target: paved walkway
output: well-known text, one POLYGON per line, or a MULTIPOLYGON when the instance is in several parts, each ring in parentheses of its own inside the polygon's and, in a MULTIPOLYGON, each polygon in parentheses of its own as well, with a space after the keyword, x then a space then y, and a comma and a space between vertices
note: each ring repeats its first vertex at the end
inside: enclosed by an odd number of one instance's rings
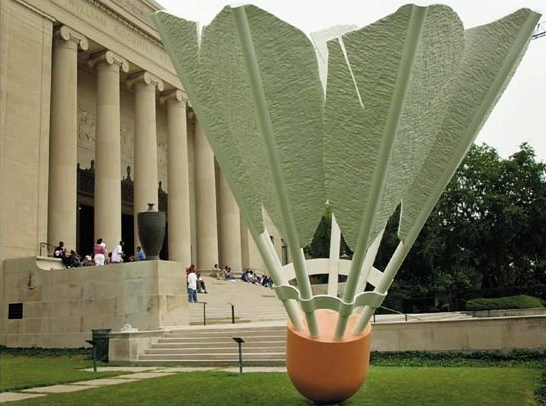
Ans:
MULTIPOLYGON (((233 367, 221 368, 215 367, 128 367, 98 367, 97 372, 108 372, 112 371, 121 372, 128 372, 128 374, 114 377, 96 379, 56 385, 39 387, 24 390, 16 392, 4 392, 0 393, 0 404, 27 399, 46 396, 47 394, 64 393, 74 392, 107 386, 116 385, 148 379, 168 376, 176 373, 215 370, 224 371, 234 373, 239 373, 239 367, 233 367)), ((286 367, 243 367, 243 373, 264 372, 286 372, 286 367)), ((83 371, 93 372, 92 367, 83 371)))

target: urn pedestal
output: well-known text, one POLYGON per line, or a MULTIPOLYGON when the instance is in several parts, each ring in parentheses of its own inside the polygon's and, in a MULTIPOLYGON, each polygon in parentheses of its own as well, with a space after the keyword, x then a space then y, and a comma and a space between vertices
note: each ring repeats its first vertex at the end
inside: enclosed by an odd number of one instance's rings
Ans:
POLYGON ((137 213, 138 232, 140 243, 148 260, 159 260, 159 253, 162 247, 165 235, 166 216, 164 212, 160 212, 154 209, 154 203, 148 203, 148 211, 137 213))
POLYGON ((320 336, 316 338, 309 338, 307 331, 295 331, 290 322, 287 327, 287 337, 286 360, 288 374, 293 384, 300 393, 307 398, 319 404, 332 404, 341 402, 349 398, 357 392, 365 380, 369 366, 371 333, 372 328, 369 323, 361 335, 353 335, 351 331, 356 322, 357 315, 350 316, 346 336, 342 341, 333 339, 339 313, 329 310, 321 309, 315 311, 319 328, 320 336))

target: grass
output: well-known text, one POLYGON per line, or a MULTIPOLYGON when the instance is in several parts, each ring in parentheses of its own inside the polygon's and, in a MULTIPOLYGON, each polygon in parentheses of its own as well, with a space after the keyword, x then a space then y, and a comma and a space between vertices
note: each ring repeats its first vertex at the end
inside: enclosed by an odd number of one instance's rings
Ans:
MULTIPOLYGON (((540 370, 520 367, 388 367, 372 366, 365 384, 355 396, 343 404, 347 406, 374 405, 406 406, 419 405, 457 406, 478 405, 505 406, 537 405, 534 395, 535 383, 540 377, 540 370)), ((167 404, 200 406, 211 405, 265 405, 310 405, 312 404, 296 392, 285 373, 248 373, 242 375, 217 371, 182 373, 167 377, 150 379, 116 386, 110 386, 73 393, 50 395, 44 397, 17 402, 15 406, 52 406, 75 405, 84 406, 105 405, 128 406, 154 406, 167 404)))
POLYGON ((19 390, 27 388, 73 382, 112 376, 119 375, 124 372, 97 372, 99 373, 81 371, 81 369, 92 367, 92 361, 84 359, 80 357, 75 358, 71 357, 50 358, 20 357, 13 357, 2 355, 0 362, 0 367, 2 372, 0 376, 0 391, 19 390))

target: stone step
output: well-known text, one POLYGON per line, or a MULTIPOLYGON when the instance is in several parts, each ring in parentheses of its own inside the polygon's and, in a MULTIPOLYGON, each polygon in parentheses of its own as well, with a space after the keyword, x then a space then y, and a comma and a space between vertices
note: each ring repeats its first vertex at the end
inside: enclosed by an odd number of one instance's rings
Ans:
MULTIPOLYGON (((252 314, 237 314, 235 318, 236 324, 240 320, 246 320, 259 321, 259 319, 276 320, 282 321, 287 319, 286 315, 281 315, 277 313, 256 312, 252 314)), ((207 312, 205 316, 208 324, 210 319, 224 319, 226 322, 226 324, 231 324, 232 320, 231 314, 223 313, 217 313, 207 312)), ((190 321, 203 321, 203 313, 201 312, 197 314, 190 314, 190 321)))
POLYGON ((167 333, 162 338, 198 338, 221 337, 231 337, 235 335, 245 335, 255 337, 277 335, 286 335, 286 327, 281 328, 257 330, 255 329, 246 329, 242 328, 234 329, 208 330, 203 329, 199 331, 191 330, 182 331, 167 333))
MULTIPOLYGON (((194 361, 198 360, 202 361, 225 360, 229 360, 238 361, 238 349, 236 348, 230 352, 226 351, 212 354, 210 353, 195 352, 190 354, 178 354, 174 353, 160 354, 144 354, 139 357, 139 360, 152 360, 163 361, 167 360, 178 361, 194 361)), ((258 352, 249 352, 245 351, 243 346, 243 360, 285 360, 285 352, 264 353, 258 352)))
MULTIPOLYGON (((263 317, 264 316, 278 317, 281 319, 286 319, 287 316, 283 308, 277 310, 267 309, 261 309, 257 309, 252 311, 235 311, 235 318, 245 318, 251 316, 263 317)), ((209 308, 207 305, 205 312, 207 317, 228 317, 231 319, 232 315, 230 309, 216 308, 209 308)), ((199 309, 191 308, 189 312, 191 318, 203 318, 203 309, 202 307, 199 309)))
MULTIPOLYGON (((206 325, 220 325, 231 324, 232 320, 231 318, 223 317, 225 318, 219 317, 210 317, 212 318, 206 317, 206 325)), ((190 318, 190 325, 195 326, 204 325, 202 317, 200 318, 193 318, 195 319, 190 318)), ((250 319, 244 319, 238 318, 236 320, 236 324, 245 323, 250 323, 254 321, 250 319)))
POLYGON ((231 335, 214 337, 195 337, 189 338, 179 337, 173 338, 167 337, 158 339, 158 344, 165 344, 163 343, 186 345, 197 345, 201 343, 208 343, 212 344, 216 343, 233 342, 232 337, 241 337, 245 342, 254 343, 277 342, 286 340, 286 335, 277 334, 257 336, 241 334, 235 334, 231 335))
MULTIPOLYGON (((159 359, 150 358, 146 359, 139 359, 138 364, 142 366, 184 366, 188 367, 195 366, 210 367, 233 366, 238 366, 238 358, 207 360, 183 360, 185 361, 166 359, 159 359)), ((285 366, 286 362, 285 357, 276 359, 246 359, 243 354, 243 366, 285 366)))
MULTIPOLYGON (((199 346, 171 348, 172 347, 162 348, 151 348, 146 351, 146 355, 156 354, 183 355, 188 354, 192 356, 197 353, 202 354, 207 356, 207 358, 213 354, 219 354, 232 353, 232 351, 238 352, 238 348, 236 343, 232 341, 231 343, 225 343, 224 345, 213 347, 205 347, 199 346)), ((253 353, 267 354, 276 353, 285 353, 286 348, 285 345, 270 346, 264 347, 251 347, 246 345, 246 343, 242 345, 243 352, 250 351, 253 353)))
MULTIPOLYGON (((195 348, 197 345, 201 348, 214 348, 229 344, 233 344, 234 343, 233 339, 220 341, 194 342, 183 341, 178 339, 165 342, 164 339, 160 339, 159 342, 151 345, 149 349, 170 348, 187 348, 185 347, 195 348)), ((244 347, 277 346, 284 346, 286 341, 284 337, 279 337, 278 339, 262 340, 245 339, 244 347)))

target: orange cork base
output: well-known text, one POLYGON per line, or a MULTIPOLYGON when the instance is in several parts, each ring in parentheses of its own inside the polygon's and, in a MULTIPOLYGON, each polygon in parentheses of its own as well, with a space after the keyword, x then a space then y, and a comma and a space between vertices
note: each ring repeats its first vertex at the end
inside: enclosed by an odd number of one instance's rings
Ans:
POLYGON ((362 385, 366 377, 369 365, 371 333, 372 327, 369 323, 361 335, 353 335, 351 331, 357 320, 358 315, 352 315, 349 319, 344 340, 334 340, 334 333, 338 318, 338 313, 332 310, 320 309, 315 311, 319 330, 319 338, 309 338, 307 331, 295 331, 290 322, 287 327, 287 337, 286 360, 288 374, 293 384, 300 393, 307 398, 319 404, 329 404, 341 402, 351 397, 362 385))

